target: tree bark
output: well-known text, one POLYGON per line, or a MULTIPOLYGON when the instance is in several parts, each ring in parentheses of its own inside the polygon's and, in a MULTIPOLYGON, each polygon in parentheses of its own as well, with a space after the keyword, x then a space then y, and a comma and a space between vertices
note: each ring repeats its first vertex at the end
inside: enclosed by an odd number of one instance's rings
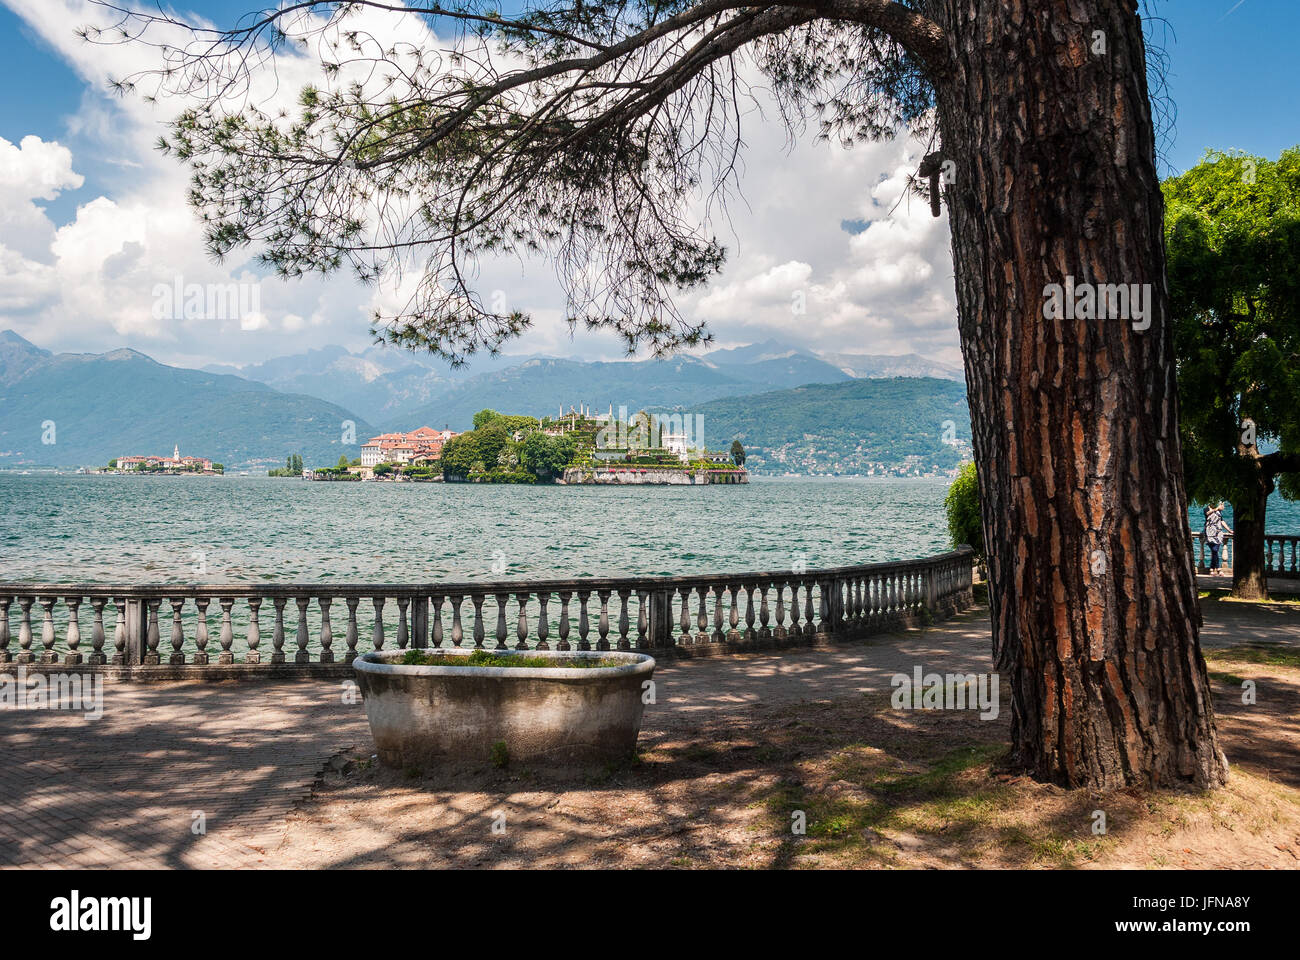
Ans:
POLYGON ((1199 614, 1181 464, 1171 327, 1168 321, 1162 217, 1141 23, 1133 0, 933 0, 926 7, 950 40, 951 71, 937 87, 943 159, 954 164, 945 195, 950 213, 960 328, 981 490, 996 664, 1012 689, 1013 760, 1033 776, 1069 786, 1220 785, 1228 769, 1218 745, 1205 667, 1198 643, 1199 614), (1046 285, 1080 283, 1150 284, 1150 328, 1141 331, 1125 319, 1045 319, 1046 285), (1098 30, 1106 48, 1097 54, 1098 30))
POLYGON ((1265 559, 1265 527, 1267 500, 1274 488, 1274 479, 1261 471, 1257 476, 1249 499, 1233 501, 1233 596, 1242 599, 1269 600, 1265 559))

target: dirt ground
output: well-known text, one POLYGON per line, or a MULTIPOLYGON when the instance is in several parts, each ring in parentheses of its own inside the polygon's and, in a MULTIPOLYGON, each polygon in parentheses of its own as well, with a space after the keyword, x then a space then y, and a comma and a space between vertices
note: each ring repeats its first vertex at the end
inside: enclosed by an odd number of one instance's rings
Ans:
POLYGON ((1010 775, 999 768, 1007 749, 1009 708, 987 723, 970 713, 894 710, 881 693, 750 707, 644 732, 638 761, 581 777, 558 778, 533 770, 485 766, 457 771, 387 771, 362 754, 339 754, 308 801, 291 814, 281 843, 266 851, 268 866, 304 867, 557 868, 1093 867, 1300 868, 1300 657, 1295 650, 1241 646, 1208 651, 1223 746, 1234 769, 1229 787, 1213 793, 1129 790, 1106 794, 1069 791, 1010 775), (1255 703, 1242 703, 1246 680, 1254 682, 1255 703))

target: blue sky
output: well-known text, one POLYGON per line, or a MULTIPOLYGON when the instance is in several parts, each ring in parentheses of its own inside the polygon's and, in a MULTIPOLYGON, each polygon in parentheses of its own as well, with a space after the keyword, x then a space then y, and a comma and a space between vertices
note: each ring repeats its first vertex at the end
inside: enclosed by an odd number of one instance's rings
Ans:
MULTIPOLYGON (((944 226, 917 241, 918 224, 889 238, 876 228, 853 237, 838 228, 843 221, 880 219, 897 172, 915 162, 899 146, 854 150, 852 160, 830 159, 801 146, 791 161, 826 166, 826 183, 881 184, 871 193, 809 215, 805 197, 779 204, 783 172, 779 164, 765 176, 759 161, 743 187, 751 205, 740 225, 739 259, 697 305, 711 320, 723 346, 781 336, 780 322, 754 322, 762 311, 748 295, 756 287, 782 290, 777 300, 788 305, 789 285, 841 292, 854 269, 874 279, 873 302, 854 313, 839 310, 826 322, 823 348, 886 353, 919 352, 951 363, 957 360, 955 321, 951 321, 951 269, 944 226), (906 237, 916 246, 900 255, 915 262, 910 277, 885 290, 880 278, 896 274, 898 265, 884 262, 906 237)), ((148 217, 138 197, 143 170, 156 169, 148 145, 157 134, 156 121, 129 114, 107 89, 91 55, 67 42, 79 21, 75 9, 84 0, 0 0, 0 137, 14 145, 30 135, 67 149, 80 185, 68 176, 52 195, 31 200, 49 221, 50 234, 73 223, 95 200, 148 217), (50 20, 49 8, 74 8, 66 22, 50 20)), ((1152 23, 1148 35, 1170 55, 1168 84, 1178 114, 1166 149, 1167 173, 1192 166, 1207 148, 1240 149, 1270 157, 1300 141, 1300 69, 1300 2, 1292 0, 1158 0, 1151 6, 1168 24, 1152 23)), ((290 292, 268 288, 268 323, 242 337, 202 337, 197 329, 153 330, 117 316, 98 325, 58 326, 58 310, 88 309, 63 303, 36 308, 25 314, 0 307, 0 321, 55 349, 102 349, 126 343, 174 362, 247 362, 291 350, 305 326, 319 325, 315 341, 365 345, 364 294, 339 287, 302 285, 290 292)), ((256 5, 255 0, 193 0, 178 8, 227 25, 256 5)), ((564 343, 553 323, 520 349, 563 353, 564 343)), ((523 280, 509 279, 540 304, 539 271, 530 265, 523 280)), ((100 237, 94 241, 106 259, 131 253, 134 248, 105 249, 100 237)), ((26 251, 33 264, 53 264, 57 257, 26 251)), ((600 355, 604 348, 597 339, 584 344, 586 355, 600 355)), ((183 201, 183 179, 178 172, 175 201, 183 201)), ((770 141, 773 156, 782 149, 778 138, 770 141)), ((752 155, 765 151, 764 133, 752 155)), ((807 321, 790 338, 809 332, 807 321)))

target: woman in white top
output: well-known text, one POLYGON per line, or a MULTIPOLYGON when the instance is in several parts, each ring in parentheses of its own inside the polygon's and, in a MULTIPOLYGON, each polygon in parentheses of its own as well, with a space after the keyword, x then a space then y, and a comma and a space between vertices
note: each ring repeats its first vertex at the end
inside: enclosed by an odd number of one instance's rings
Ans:
POLYGON ((1233 533, 1222 516, 1226 504, 1220 500, 1217 505, 1205 507, 1205 515, 1204 538, 1210 549, 1210 557, 1209 570, 1211 574, 1219 571, 1222 547, 1226 534, 1233 533))

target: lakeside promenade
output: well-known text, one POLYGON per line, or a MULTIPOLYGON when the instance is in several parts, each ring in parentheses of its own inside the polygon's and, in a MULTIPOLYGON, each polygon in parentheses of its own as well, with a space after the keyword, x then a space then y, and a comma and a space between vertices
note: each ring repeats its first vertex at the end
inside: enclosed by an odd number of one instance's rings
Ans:
MULTIPOLYGON (((7 759, 0 769, 0 866, 183 868, 250 868, 290 866, 275 850, 285 837, 289 818, 341 752, 372 749, 363 705, 345 703, 338 681, 298 680, 249 683, 105 684, 103 718, 90 722, 80 713, 22 710, 0 710, 0 744, 7 759), (195 832, 196 814, 202 813, 204 832, 195 832)), ((833 646, 661 663, 657 672, 658 703, 647 711, 641 741, 646 748, 682 729, 785 704, 831 701, 890 691, 890 676, 919 664, 950 672, 991 670, 988 610, 980 606, 941 624, 833 646)), ((1300 647, 1300 606, 1219 603, 1208 604, 1202 642, 1207 649, 1244 644, 1300 647)))

